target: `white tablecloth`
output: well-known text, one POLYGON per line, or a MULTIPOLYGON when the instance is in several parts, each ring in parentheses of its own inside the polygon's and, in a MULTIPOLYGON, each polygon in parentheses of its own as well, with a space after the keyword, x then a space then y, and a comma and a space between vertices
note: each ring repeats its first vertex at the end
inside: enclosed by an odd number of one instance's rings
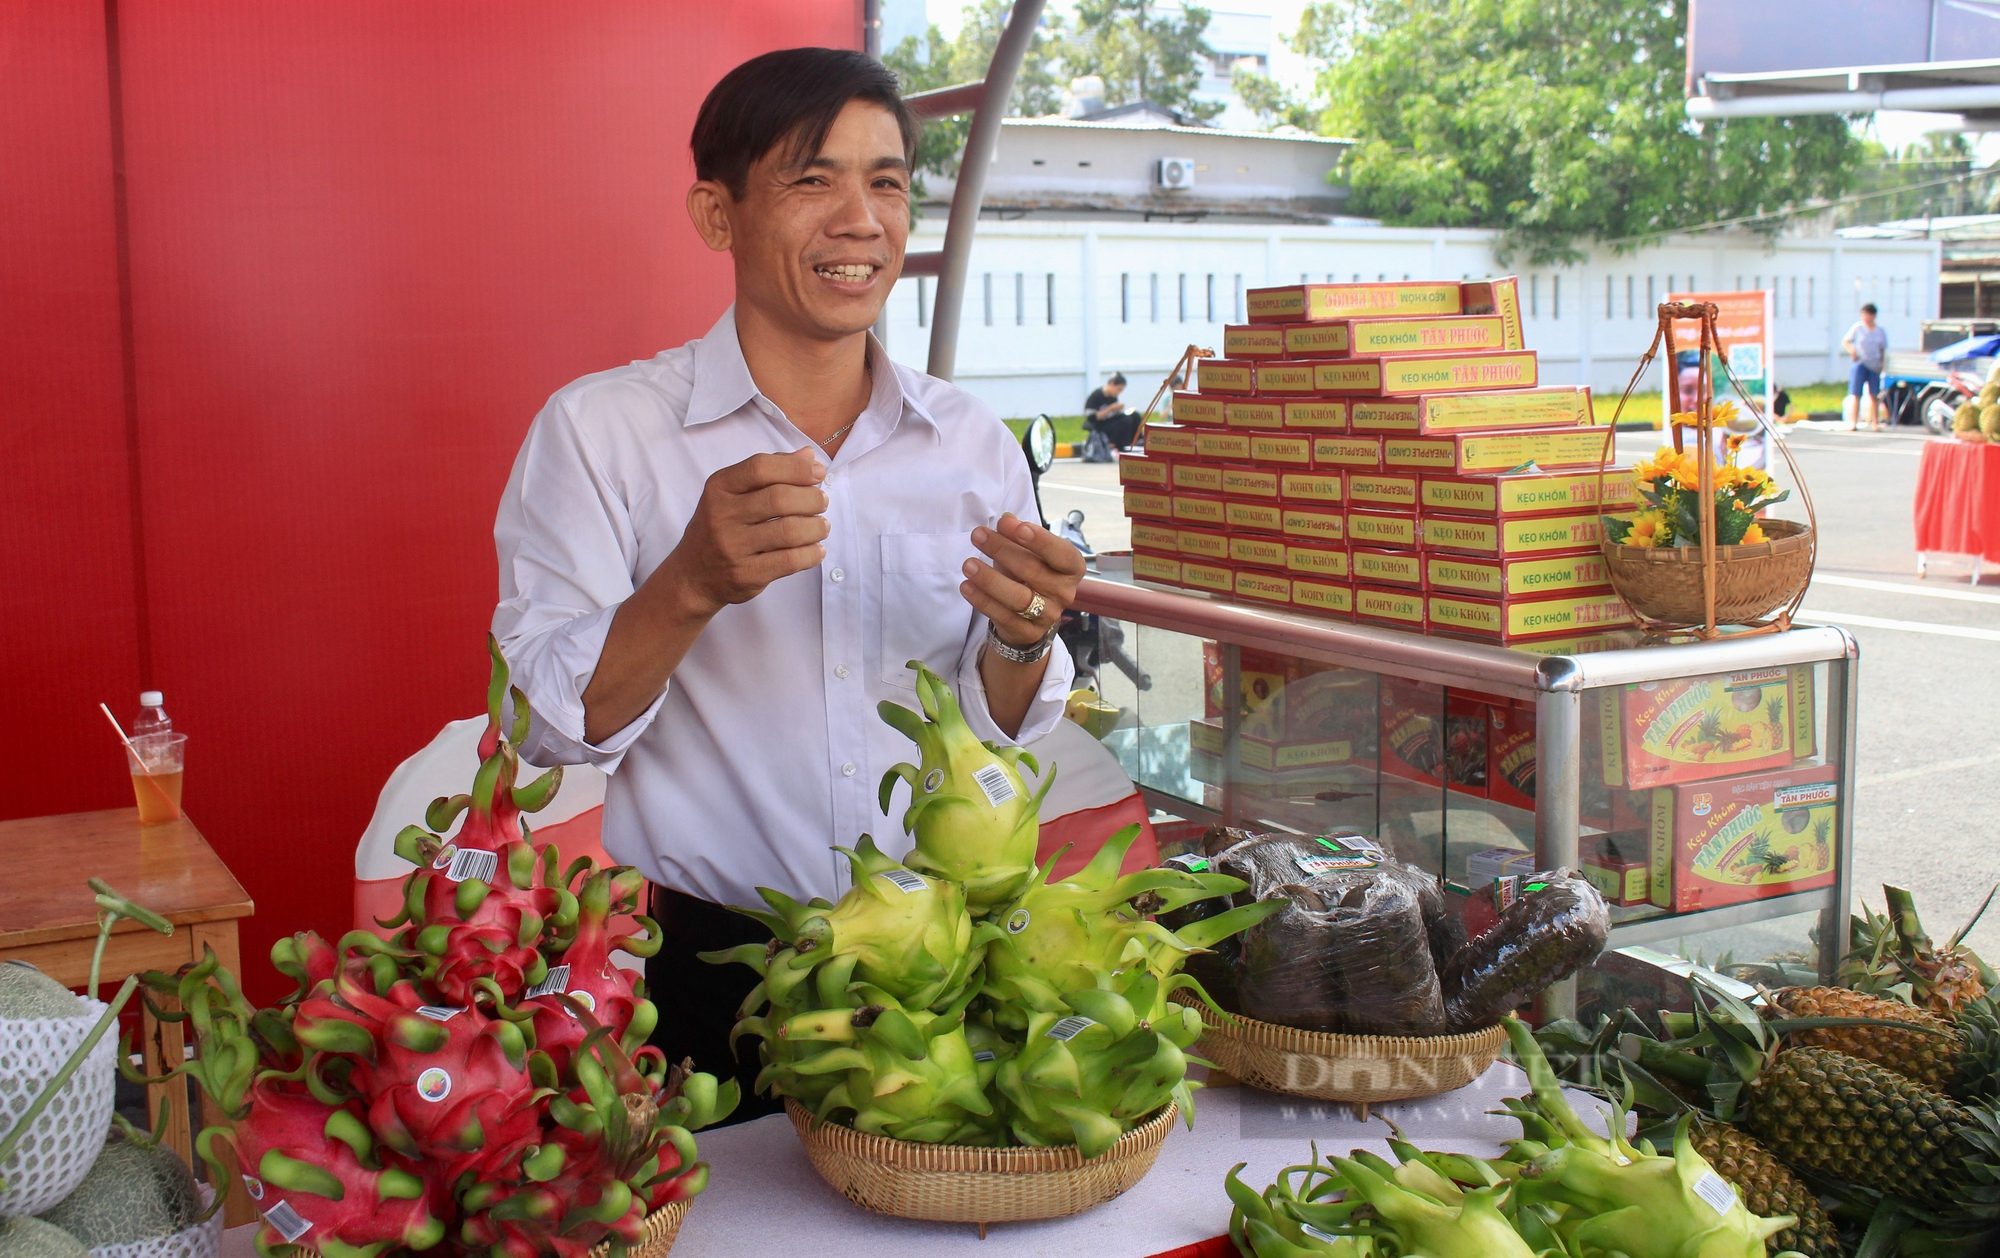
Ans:
MULTIPOLYGON (((1233 1087, 1199 1089, 1195 1128, 1176 1127, 1166 1140, 1155 1168, 1126 1195, 1079 1216, 1049 1222, 994 1225, 983 1243, 972 1226, 903 1221, 862 1211, 828 1187, 811 1167, 788 1120, 780 1114, 697 1135, 702 1156, 712 1167, 710 1186, 696 1201, 673 1252, 675 1258, 932 1258, 1058 1255, 1062 1258, 1145 1258, 1226 1233, 1230 1210, 1223 1188, 1224 1175, 1238 1162, 1246 1162, 1244 1179, 1261 1190, 1283 1167, 1309 1160, 1312 1141, 1331 1154, 1362 1147, 1386 1154, 1387 1125, 1377 1119, 1363 1125, 1344 1107, 1233 1087)), ((1487 1113, 1526 1089, 1523 1072, 1502 1061, 1467 1088, 1430 1099, 1375 1107, 1423 1147, 1491 1156, 1520 1131, 1516 1121, 1487 1113)), ((248 1258, 254 1227, 226 1232, 222 1258, 248 1258)), ((1591 1097, 1570 1094, 1581 1114, 1599 1106, 1591 1097)))

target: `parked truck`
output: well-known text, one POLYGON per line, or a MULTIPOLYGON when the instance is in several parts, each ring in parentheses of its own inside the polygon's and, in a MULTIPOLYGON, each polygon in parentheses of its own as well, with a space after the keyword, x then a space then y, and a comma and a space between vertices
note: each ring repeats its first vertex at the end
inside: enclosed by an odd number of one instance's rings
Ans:
POLYGON ((1882 399, 1891 423, 1921 424, 1936 434, 1950 432, 1953 413, 1961 402, 1978 393, 2000 350, 2000 319, 1933 319, 1921 323, 1921 349, 1888 351, 1881 381, 1882 399))

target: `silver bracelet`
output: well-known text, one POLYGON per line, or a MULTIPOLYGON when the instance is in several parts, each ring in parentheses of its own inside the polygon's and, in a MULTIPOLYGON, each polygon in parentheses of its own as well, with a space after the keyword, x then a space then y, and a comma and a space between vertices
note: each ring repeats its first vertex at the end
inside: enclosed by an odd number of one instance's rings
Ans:
POLYGON ((1040 661, 1046 656, 1057 636, 1057 629, 1053 628, 1035 645, 1025 648, 1013 647, 998 636, 990 620, 986 633, 986 644, 1004 659, 1017 664, 1030 664, 1040 661))

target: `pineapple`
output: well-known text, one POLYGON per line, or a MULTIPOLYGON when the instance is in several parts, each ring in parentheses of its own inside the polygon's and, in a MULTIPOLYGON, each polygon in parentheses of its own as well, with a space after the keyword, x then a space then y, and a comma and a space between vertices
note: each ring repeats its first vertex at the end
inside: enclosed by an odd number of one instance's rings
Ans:
POLYGON ((1879 915, 1865 908, 1851 919, 1849 950, 1839 974, 1842 985, 1873 993, 1898 996, 1917 1006, 1952 1017, 1961 1005, 1978 1000, 1995 981, 1991 969, 1961 942, 1994 898, 1992 891, 1967 923, 1939 948, 1923 930, 1911 893, 1901 888, 1884 885, 1887 912, 1879 915))
POLYGON ((1770 698, 1766 705, 1766 726, 1769 737, 1769 745, 1773 750, 1783 747, 1785 731, 1783 720, 1785 701, 1782 696, 1770 698))
POLYGON ((1944 1091, 1957 1079, 1963 1040, 1950 1021, 1894 1000, 1839 988, 1817 986, 1786 988, 1771 994, 1770 1003, 1785 1016, 1796 1018, 1866 1018, 1906 1022, 1923 1030, 1908 1032, 1877 1026, 1828 1027, 1794 1032, 1790 1038, 1796 1046, 1825 1047, 1879 1065, 1934 1090, 1944 1091))
POLYGON ((1795 1215, 1799 1221, 1794 1227, 1769 1237, 1766 1243, 1771 1254, 1794 1249, 1810 1258, 1839 1258, 1846 1253, 1832 1221, 1814 1193, 1768 1149, 1737 1127, 1712 1120, 1698 1121, 1691 1131, 1692 1146, 1713 1169, 1737 1189, 1744 1206, 1755 1216, 1795 1215))
POLYGON ((2000 1161, 2000 1123, 1987 1111, 1978 1113, 1893 1071, 1825 1047, 1801 1047, 1780 1052, 1763 1065, 1751 1082, 1747 1128, 1785 1163, 1935 1207, 1992 1205, 2000 1192, 1992 1183, 1976 1183, 2000 1161))

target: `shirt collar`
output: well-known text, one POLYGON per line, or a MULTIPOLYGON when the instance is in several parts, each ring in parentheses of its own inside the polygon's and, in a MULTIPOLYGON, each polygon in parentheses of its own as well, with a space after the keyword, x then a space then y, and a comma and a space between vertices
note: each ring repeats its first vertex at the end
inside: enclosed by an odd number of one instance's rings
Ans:
MULTIPOLYGON (((736 329, 733 303, 704 336, 693 345, 693 385, 683 424, 691 427, 724 418, 761 396, 744 360, 736 329)), ((935 436, 942 436, 936 417, 927 406, 904 388, 900 370, 870 330, 867 345, 875 383, 866 412, 898 418, 907 413, 930 425, 935 436)))

